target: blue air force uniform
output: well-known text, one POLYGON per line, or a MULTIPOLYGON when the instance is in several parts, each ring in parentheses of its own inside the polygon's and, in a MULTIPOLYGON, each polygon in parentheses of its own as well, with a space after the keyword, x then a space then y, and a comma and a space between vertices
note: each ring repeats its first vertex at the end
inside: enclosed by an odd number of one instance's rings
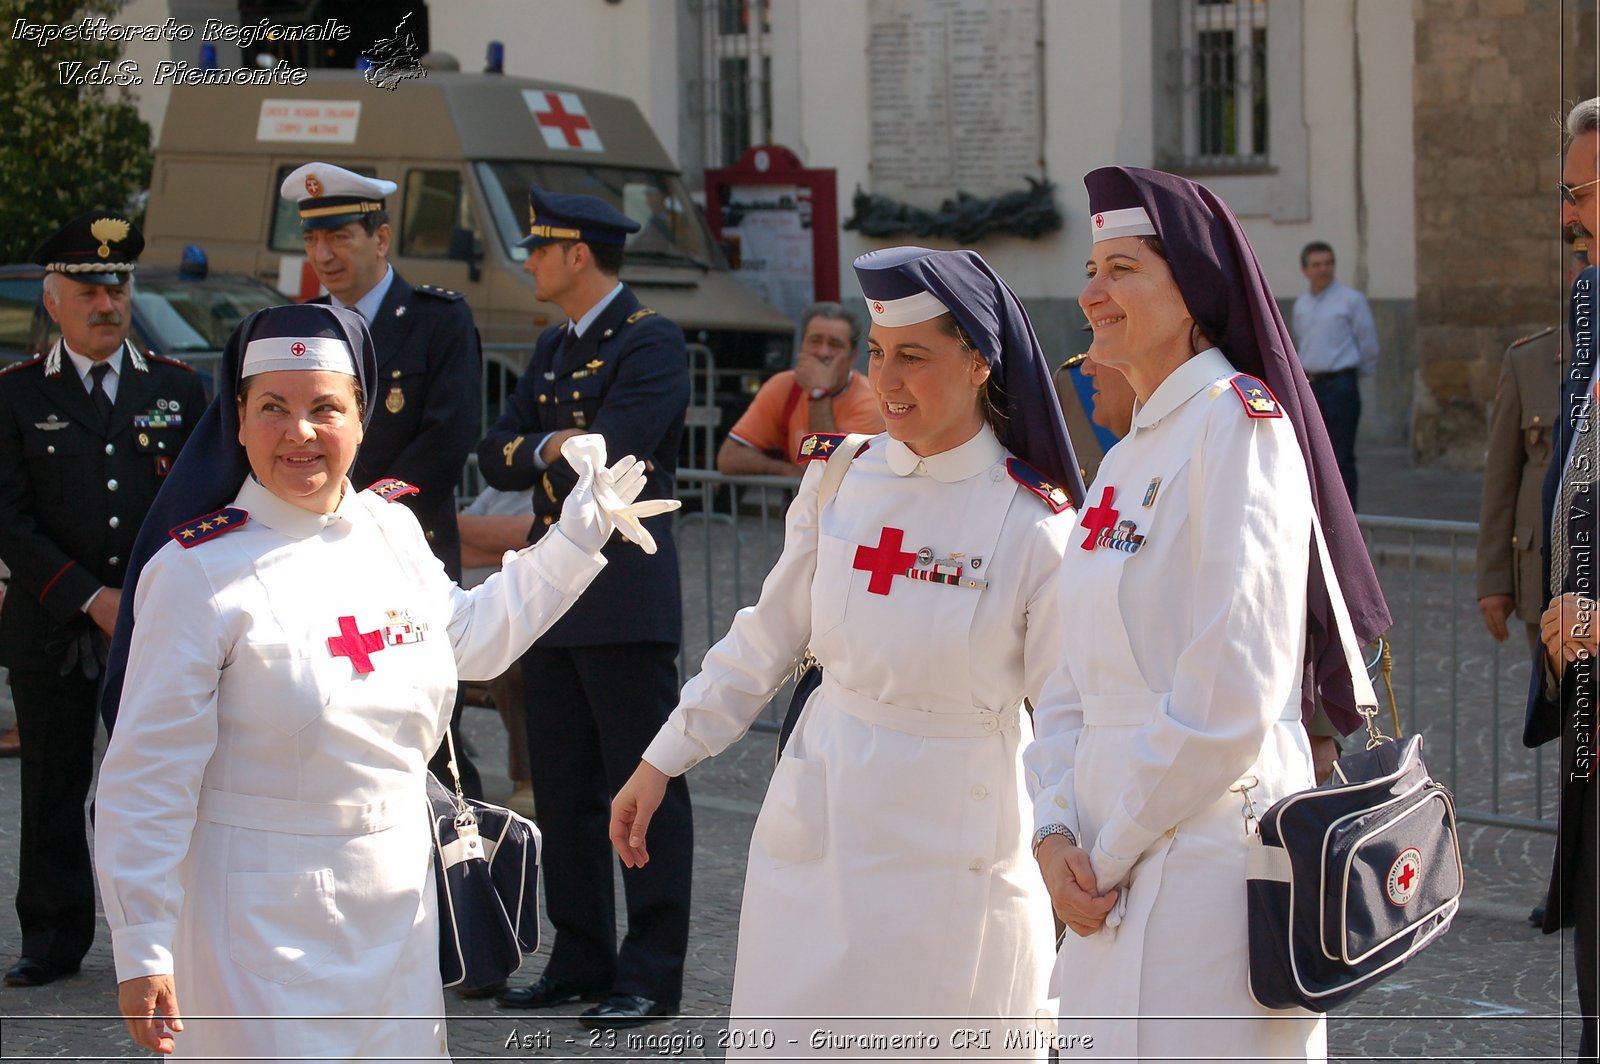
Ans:
MULTIPOLYGON (((682 632, 678 559, 668 516, 645 521, 660 550, 652 556, 615 536, 603 552, 609 564, 585 594, 523 658, 530 768, 543 838, 547 909, 556 933, 545 975, 602 995, 607 991, 675 1004, 680 996, 688 930, 692 825, 687 786, 674 780, 651 826, 651 860, 645 868, 623 869, 629 930, 618 954, 615 930, 608 805, 677 701, 676 655, 682 632)), ((689 388, 685 340, 680 327, 640 303, 632 291, 620 285, 578 336, 571 325, 551 327, 538 338, 528 369, 478 448, 480 470, 490 486, 507 491, 533 489, 530 538, 535 542, 549 531, 577 478, 563 458, 546 468, 537 455, 548 434, 568 428, 601 434, 613 459, 631 454, 652 464, 641 499, 671 498, 689 388)), ((524 246, 564 239, 619 246, 636 224, 594 197, 543 194, 533 193, 533 233, 524 246)))

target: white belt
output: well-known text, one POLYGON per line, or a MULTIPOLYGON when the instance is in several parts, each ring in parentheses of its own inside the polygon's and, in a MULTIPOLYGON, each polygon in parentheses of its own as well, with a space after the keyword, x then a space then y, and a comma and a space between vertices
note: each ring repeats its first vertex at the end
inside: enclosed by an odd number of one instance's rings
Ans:
POLYGON ((1000 711, 974 709, 968 712, 947 713, 930 711, 880 702, 843 686, 824 668, 819 697, 828 703, 868 723, 883 726, 902 733, 926 737, 981 737, 1002 733, 1018 726, 1019 712, 1016 706, 1000 711))
MULTIPOLYGON (((1082 703, 1085 726, 1109 727, 1142 725, 1154 719, 1163 703, 1169 696, 1170 692, 1120 692, 1113 694, 1091 694, 1083 692, 1082 703)), ((1301 691, 1298 687, 1291 691, 1280 712, 1278 720, 1300 722, 1302 713, 1301 691)))
POLYGON ((307 835, 360 835, 382 831, 398 823, 403 815, 419 817, 417 803, 411 796, 403 803, 387 801, 364 805, 351 805, 303 802, 202 788, 197 809, 197 819, 230 826, 307 835))

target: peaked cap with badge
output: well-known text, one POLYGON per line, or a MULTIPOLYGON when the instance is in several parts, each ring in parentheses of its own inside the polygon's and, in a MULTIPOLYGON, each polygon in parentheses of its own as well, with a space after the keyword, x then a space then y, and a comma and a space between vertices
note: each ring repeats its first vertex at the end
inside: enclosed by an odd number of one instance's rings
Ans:
POLYGON ((623 246, 628 235, 640 231, 639 223, 598 197, 584 194, 551 192, 532 187, 529 194, 529 235, 517 245, 529 249, 564 240, 580 241, 591 244, 623 246))
POLYGON ((38 246, 34 253, 34 260, 49 272, 61 273, 82 283, 111 286, 127 283, 134 271, 145 242, 141 232, 122 212, 107 210, 86 212, 74 218, 38 246))
POLYGON ((312 162, 297 168, 286 176, 280 187, 281 198, 297 202, 302 230, 337 228, 373 213, 386 210, 386 198, 398 189, 396 182, 365 176, 328 163, 312 162))

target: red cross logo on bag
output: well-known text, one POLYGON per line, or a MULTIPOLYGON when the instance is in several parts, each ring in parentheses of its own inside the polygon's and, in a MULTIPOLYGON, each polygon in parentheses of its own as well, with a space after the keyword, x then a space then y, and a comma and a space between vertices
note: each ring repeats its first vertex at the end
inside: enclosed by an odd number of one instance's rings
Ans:
POLYGON ((1397 857, 1388 873, 1386 893, 1389 901, 1398 906, 1403 906, 1409 903, 1415 895, 1420 884, 1421 874, 1421 853, 1415 848, 1407 848, 1397 857))

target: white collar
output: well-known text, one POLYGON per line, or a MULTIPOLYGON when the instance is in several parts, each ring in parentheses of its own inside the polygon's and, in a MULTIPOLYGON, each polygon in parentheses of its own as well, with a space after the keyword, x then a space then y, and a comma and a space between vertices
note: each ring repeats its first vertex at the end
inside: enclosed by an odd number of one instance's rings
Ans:
MULTIPOLYGON (((77 371, 81 379, 87 384, 89 380, 89 371, 97 362, 73 351, 62 339, 60 348, 68 357, 77 371)), ((117 350, 103 362, 110 367, 110 376, 114 378, 120 378, 122 370, 124 344, 119 346, 117 350)))
POLYGON ((1136 405, 1132 426, 1136 429, 1152 427, 1208 385, 1221 378, 1230 377, 1237 372, 1219 348, 1211 347, 1188 359, 1169 374, 1158 386, 1147 402, 1136 405))
POLYGON ((303 509, 279 497, 259 482, 253 474, 247 477, 234 501, 234 505, 247 511, 251 520, 295 539, 307 539, 317 535, 330 526, 344 525, 350 520, 357 505, 355 498, 356 493, 347 477, 344 483, 344 491, 336 510, 330 513, 320 514, 303 509))
POLYGON ((574 323, 570 326, 577 337, 581 337, 606 308, 612 303, 624 288, 620 280, 612 289, 574 323))
POLYGON ((335 307, 352 310, 361 315, 369 326, 375 323, 378 310, 392 285, 395 275, 392 265, 387 265, 385 274, 373 288, 352 304, 345 304, 330 294, 330 301, 335 307))
POLYGON ((954 448, 928 456, 919 456, 902 442, 886 436, 886 456, 889 467, 898 476, 904 477, 915 474, 927 475, 940 482, 951 483, 962 481, 983 472, 1004 457, 1006 452, 986 422, 972 438, 954 448))

